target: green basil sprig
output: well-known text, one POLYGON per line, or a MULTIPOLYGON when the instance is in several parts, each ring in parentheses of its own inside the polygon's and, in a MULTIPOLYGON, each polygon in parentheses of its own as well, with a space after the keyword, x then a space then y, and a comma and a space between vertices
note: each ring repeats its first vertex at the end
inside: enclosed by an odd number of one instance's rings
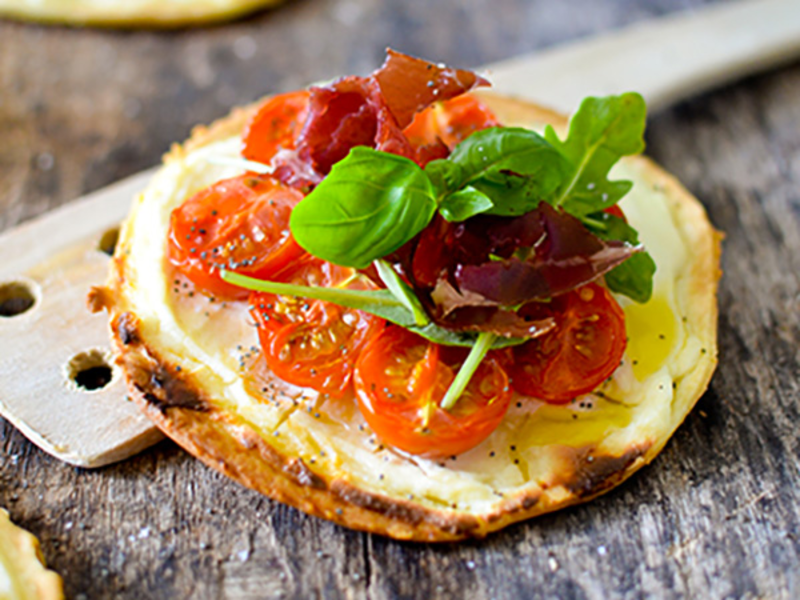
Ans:
MULTIPOLYGON (((560 140, 552 127, 546 127, 544 136, 521 128, 494 127, 474 133, 459 144, 447 159, 431 161, 424 170, 407 158, 356 146, 292 212, 289 226, 296 241, 311 254, 335 264, 362 269, 374 262, 387 290, 367 291, 302 286, 258 280, 230 272, 221 273, 223 280, 249 289, 327 301, 374 314, 436 343, 472 347, 440 406, 451 409, 489 349, 521 344, 526 339, 509 339, 489 333, 473 334, 451 332, 430 321, 409 286, 381 258, 401 247, 424 229, 438 211, 447 221, 458 222, 479 214, 518 216, 534 209, 543 201, 564 209, 604 239, 638 243, 638 233, 623 220, 602 211, 616 204, 631 188, 631 182, 607 180, 611 167, 623 156, 642 152, 646 108, 641 96, 632 92, 618 96, 585 99, 571 120, 566 140, 560 140)), ((609 288, 642 303, 650 299, 655 265, 648 253, 638 253, 605 275, 609 288)))
POLYGON ((476 132, 457 145, 449 157, 429 163, 425 169, 428 173, 446 168, 448 172, 446 193, 456 193, 466 186, 479 192, 492 203, 482 213, 505 216, 518 216, 534 209, 542 199, 549 198, 567 177, 571 167, 563 155, 539 134, 526 129, 509 127, 493 127, 476 132), (441 163, 456 165, 457 169, 446 167, 441 163))

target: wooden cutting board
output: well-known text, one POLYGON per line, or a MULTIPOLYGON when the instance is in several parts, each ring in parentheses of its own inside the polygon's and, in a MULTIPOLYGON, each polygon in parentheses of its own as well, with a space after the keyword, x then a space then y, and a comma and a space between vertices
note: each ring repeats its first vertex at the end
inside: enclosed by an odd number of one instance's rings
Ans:
MULTIPOLYGON (((124 218, 132 197, 146 186, 152 172, 141 173, 0 235, 0 413, 42 449, 67 462, 84 467, 98 467, 131 456, 162 437, 126 398, 125 387, 109 353, 105 316, 89 314, 84 300, 90 286, 103 282, 118 223, 124 218)), ((569 113, 583 96, 640 90, 652 110, 725 82, 786 61, 800 54, 800 13, 796 0, 754 0, 718 5, 700 12, 680 14, 486 67, 497 92, 528 98, 569 113)))

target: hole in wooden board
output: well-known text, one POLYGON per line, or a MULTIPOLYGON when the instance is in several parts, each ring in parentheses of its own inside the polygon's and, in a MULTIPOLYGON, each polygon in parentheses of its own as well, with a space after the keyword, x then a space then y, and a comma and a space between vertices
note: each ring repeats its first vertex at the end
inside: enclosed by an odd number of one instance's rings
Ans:
POLYGON ((92 392, 102 390, 114 380, 116 374, 109 352, 93 349, 79 354, 72 357, 66 366, 66 376, 71 385, 82 391, 92 392))
POLYGON ((119 235, 119 227, 115 227, 104 232, 98 243, 97 249, 102 252, 110 256, 113 256, 119 235))
POLYGON ((30 284, 20 281, 13 281, 9 282, 0 283, 0 317, 14 317, 23 314, 33 307, 36 301, 36 297, 30 284))

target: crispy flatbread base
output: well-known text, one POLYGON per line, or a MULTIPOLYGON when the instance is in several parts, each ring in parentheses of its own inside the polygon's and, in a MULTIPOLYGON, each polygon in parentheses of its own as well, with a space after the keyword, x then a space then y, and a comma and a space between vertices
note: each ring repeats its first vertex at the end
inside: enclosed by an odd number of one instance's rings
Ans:
MULTIPOLYGON (((252 109, 240 110, 209 128, 199 128, 185 145, 174 147, 148 189, 137 199, 121 233, 107 286, 93 290, 94 307, 109 309, 114 344, 134 400, 165 433, 206 464, 267 496, 343 525, 402 539, 440 541, 482 536, 521 520, 594 498, 616 486, 655 457, 706 388, 716 364, 717 284, 719 276, 720 236, 712 229, 702 207, 677 181, 646 158, 625 159, 612 175, 635 181, 634 189, 622 203, 627 215, 658 264, 653 300, 641 306, 622 299, 630 340, 623 364, 600 389, 565 406, 552 406, 530 399, 514 403, 498 429, 476 449, 440 462, 403 455, 383 446, 367 427, 352 400, 334 401, 279 381, 262 366, 254 327, 248 322, 246 303, 223 303, 192 292, 190 286, 164 265, 165 242, 170 211, 190 194, 223 177, 239 173, 208 159, 238 153, 240 132, 252 109)), ((483 96, 504 124, 540 128, 547 122, 564 128, 565 118, 533 105, 488 94, 483 96)))
POLYGON ((0 597, 18 600, 58 600, 63 598, 62 582, 60 576, 54 572, 45 569, 38 541, 33 535, 15 525, 10 521, 7 511, 0 509, 0 597))
POLYGON ((234 19, 261 8, 276 5, 283 0, 0 0, 0 16, 44 22, 113 27, 180 27, 234 19))

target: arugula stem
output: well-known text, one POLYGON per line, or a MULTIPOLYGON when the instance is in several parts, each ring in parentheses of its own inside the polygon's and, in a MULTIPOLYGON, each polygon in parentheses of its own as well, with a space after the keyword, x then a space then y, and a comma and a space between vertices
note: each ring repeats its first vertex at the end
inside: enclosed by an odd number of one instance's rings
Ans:
POLYGON ((581 221, 585 224, 595 229, 603 232, 608 231, 608 226, 604 223, 598 220, 591 218, 585 215, 581 217, 581 221))
POLYGON ((409 310, 414 316, 416 326, 423 327, 431 322, 422 305, 411 287, 402 280, 391 265, 386 261, 382 259, 378 259, 374 261, 374 265, 381 279, 393 296, 409 310))
MULTIPOLYGON (((472 347, 479 337, 474 334, 462 333, 444 328, 430 321, 420 327, 418 317, 388 289, 368 290, 346 289, 298 285, 261 280, 226 270, 221 270, 220 275, 223 280, 234 285, 247 289, 280 295, 320 300, 369 313, 408 330, 434 343, 453 346, 472 347)), ((496 336, 491 344, 496 348, 518 345, 525 342, 528 338, 508 338, 496 336)))
POLYGON ((452 409, 468 384, 472 376, 488 352, 497 336, 489 332, 483 332, 478 335, 476 342, 447 391, 440 405, 441 409, 448 410, 452 409))
MULTIPOLYGON (((229 283, 248 289, 286 296, 293 296, 326 301, 346 307, 363 302, 368 293, 361 290, 353 290, 313 286, 297 285, 257 279, 229 271, 221 271, 220 275, 223 280, 229 283)), ((376 305, 389 306, 405 306, 393 297, 379 297, 375 295, 369 294, 369 302, 376 305)))
POLYGON ((363 276, 357 271, 354 271, 351 275, 344 280, 333 286, 340 289, 346 289, 349 284, 357 280, 363 276))

